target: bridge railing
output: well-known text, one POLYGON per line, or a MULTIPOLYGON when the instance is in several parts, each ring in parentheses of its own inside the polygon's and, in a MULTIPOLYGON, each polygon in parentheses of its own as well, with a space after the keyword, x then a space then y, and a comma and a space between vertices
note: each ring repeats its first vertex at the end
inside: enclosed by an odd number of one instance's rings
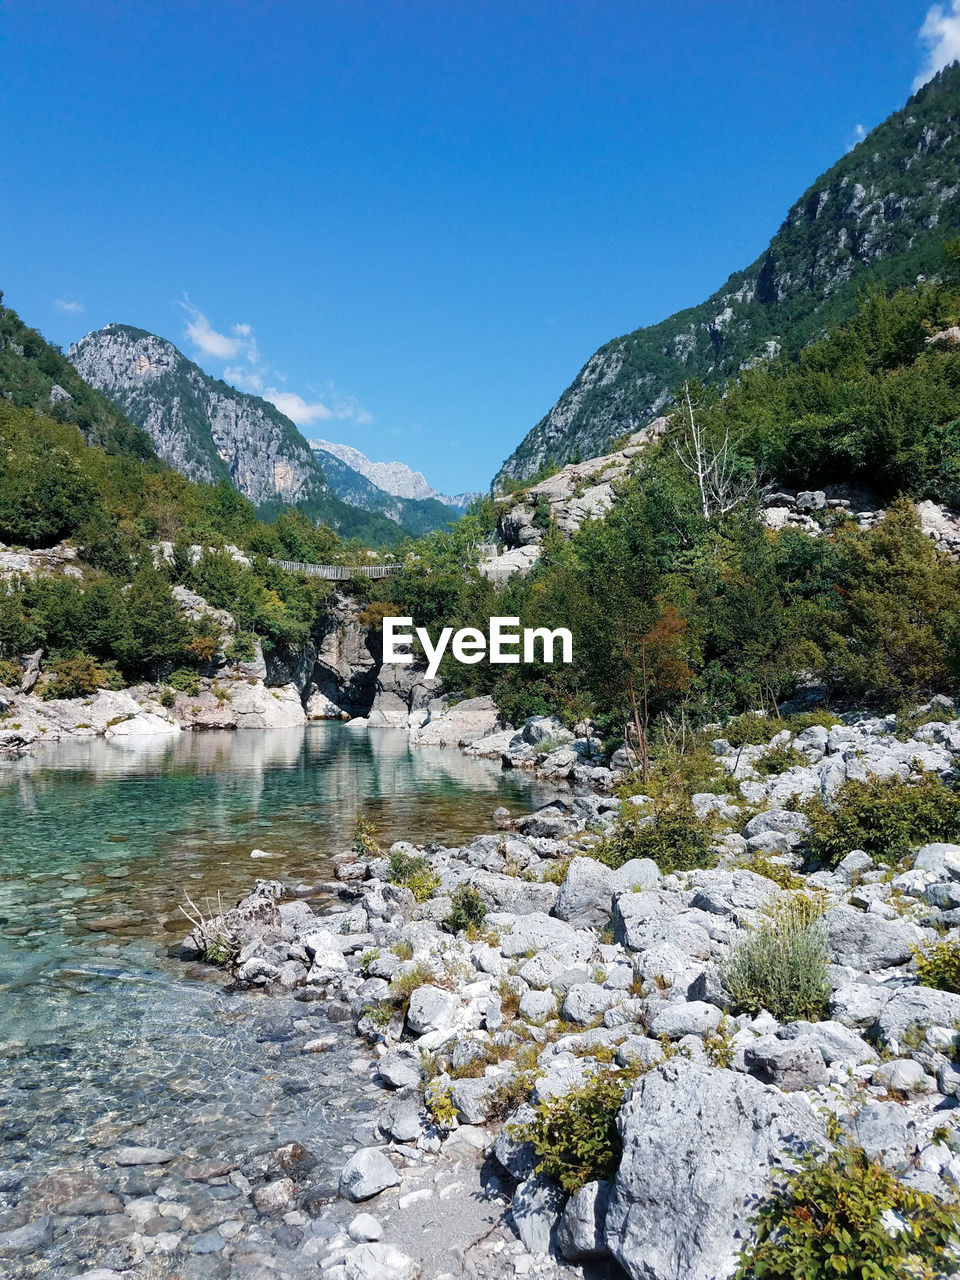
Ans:
POLYGON ((290 572, 295 572, 334 581, 343 581, 355 576, 377 579, 385 578, 399 571, 403 567, 398 564, 387 564, 358 566, 326 565, 304 562, 295 562, 270 557, 270 562, 290 572))

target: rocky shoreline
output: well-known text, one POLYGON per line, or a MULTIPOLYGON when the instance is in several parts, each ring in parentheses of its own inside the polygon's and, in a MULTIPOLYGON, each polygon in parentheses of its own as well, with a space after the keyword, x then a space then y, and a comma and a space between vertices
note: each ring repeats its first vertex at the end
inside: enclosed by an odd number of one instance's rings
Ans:
MULTIPOLYGON (((833 869, 799 875, 806 826, 788 796, 832 796, 849 778, 957 776, 960 721, 941 707, 942 716, 905 739, 893 719, 861 716, 735 751, 721 738, 712 747, 730 782, 727 794, 692 797, 704 819, 713 814, 714 867, 664 876, 648 858, 612 870, 589 855, 614 821, 619 801, 589 791, 565 796, 517 823, 499 813, 502 830, 455 849, 394 844, 386 855, 346 852, 337 859, 336 905, 320 916, 278 882, 264 881, 233 911, 197 927, 183 946, 194 959, 226 946, 235 982, 320 1009, 336 1025, 351 1024, 370 1047, 369 1076, 384 1101, 353 1134, 357 1147, 339 1174, 339 1196, 310 1219, 303 1246, 332 1280, 501 1275, 624 1275, 639 1280, 730 1276, 772 1175, 805 1148, 830 1145, 829 1115, 909 1187, 952 1201, 960 1184, 960 996, 918 983, 916 951, 960 936, 960 846, 928 843, 891 869, 852 848, 833 869), (829 960, 826 1016, 813 1021, 739 1012, 724 984, 725 965, 738 941, 797 889, 817 896, 829 960), (618 1121, 622 1153, 614 1177, 587 1182, 571 1196, 539 1170, 536 1150, 515 1129, 600 1076, 631 1074, 618 1121), (792 750, 791 767, 770 775, 755 767, 772 747, 792 750), (483 908, 473 927, 455 927, 465 891, 483 908), (760 858, 778 871, 775 880, 743 864, 760 858)), ((302 1213, 293 1179, 264 1176, 250 1194, 262 1214, 302 1213)), ((333 1041, 322 1035, 302 1048, 320 1052, 333 1041)))

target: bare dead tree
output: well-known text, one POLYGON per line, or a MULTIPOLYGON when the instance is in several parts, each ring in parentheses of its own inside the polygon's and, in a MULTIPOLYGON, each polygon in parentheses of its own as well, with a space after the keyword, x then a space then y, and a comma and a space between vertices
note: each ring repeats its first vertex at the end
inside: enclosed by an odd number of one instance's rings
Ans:
POLYGON ((683 438, 675 443, 676 453, 682 465, 694 478, 697 484, 704 518, 725 514, 746 501, 756 490, 756 479, 751 475, 745 475, 739 466, 731 446, 729 427, 725 428, 721 441, 712 440, 696 417, 689 390, 689 385, 685 384, 681 412, 683 416, 683 438))

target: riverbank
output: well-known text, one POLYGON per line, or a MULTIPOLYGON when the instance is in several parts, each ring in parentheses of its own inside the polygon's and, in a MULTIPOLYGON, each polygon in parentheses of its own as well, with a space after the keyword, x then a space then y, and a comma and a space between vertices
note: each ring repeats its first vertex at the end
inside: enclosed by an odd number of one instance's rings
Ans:
MULTIPOLYGON (((383 856, 342 855, 337 861, 338 907, 321 918, 265 881, 239 910, 196 930, 186 947, 196 957, 211 946, 237 948, 230 965, 238 984, 302 998, 355 1027, 376 1054, 371 1073, 384 1098, 374 1117, 353 1133, 359 1147, 339 1172, 339 1197, 311 1227, 320 1266, 334 1278, 575 1273, 584 1262, 641 1280, 730 1275, 773 1176, 802 1150, 836 1146, 830 1113, 868 1159, 876 1158, 910 1190, 952 1203, 960 1180, 958 994, 923 984, 917 956, 960 939, 960 845, 932 842, 888 862, 853 848, 839 852, 830 867, 804 873, 801 856, 810 822, 787 797, 836 797, 850 780, 956 778, 960 721, 940 706, 940 715, 909 734, 890 716, 784 731, 762 746, 713 745, 730 790, 693 797, 709 827, 713 867, 665 873, 650 859, 629 859, 615 871, 590 856, 614 820, 615 802, 596 796, 562 797, 537 814, 455 848, 396 844, 383 856), (802 1016, 761 1007, 747 1012, 729 990, 731 960, 743 943, 799 900, 809 902, 825 952, 823 1006, 802 1016), (624 1086, 612 1159, 596 1177, 588 1157, 566 1190, 530 1141, 544 1118, 585 1098, 603 1080, 624 1086), (478 1240, 473 1212, 478 1201, 496 1218, 478 1240), (771 772, 764 766, 776 750, 790 766, 771 772)), ((295 1183, 264 1181, 264 1195, 297 1199, 295 1183)))

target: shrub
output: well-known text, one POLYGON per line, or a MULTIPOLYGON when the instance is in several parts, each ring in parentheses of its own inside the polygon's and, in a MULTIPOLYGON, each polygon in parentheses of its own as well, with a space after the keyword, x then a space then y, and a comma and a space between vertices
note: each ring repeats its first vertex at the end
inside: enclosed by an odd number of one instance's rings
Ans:
POLYGON ((828 959, 820 904, 804 894, 792 893, 779 899, 732 947, 721 972, 723 982, 739 1009, 754 1014, 765 1008, 782 1023, 799 1019, 815 1021, 825 1016, 831 988, 827 978, 828 959))
POLYGON ((905 781, 895 778, 846 781, 828 805, 818 797, 802 807, 812 827, 807 847, 813 860, 835 867, 852 849, 862 849, 876 860, 895 864, 913 847, 933 841, 951 842, 960 837, 960 793, 944 785, 934 774, 924 774, 917 780, 905 781))
POLYGON ((23 677, 23 671, 16 661, 8 659, 0 659, 0 686, 19 690, 23 677))
POLYGON ((919 983, 924 986, 953 993, 960 994, 960 942, 944 940, 932 944, 923 950, 918 950, 914 957, 919 983))
POLYGON ((928 1193, 911 1188, 846 1138, 834 1150, 805 1152, 796 1169, 783 1175, 771 1198, 759 1209, 756 1240, 744 1246, 735 1280, 809 1280, 832 1277, 854 1280, 891 1280, 895 1277, 930 1278, 954 1274, 958 1239, 958 1207, 952 1203, 944 1203, 928 1193))
POLYGON ((452 896, 452 907, 446 922, 448 929, 455 934, 468 929, 480 930, 485 923, 487 908, 479 892, 471 886, 461 885, 452 896))
POLYGON ((786 865, 775 862, 759 853, 755 853, 751 858, 738 864, 741 869, 747 870, 770 880, 777 884, 781 889, 799 889, 803 887, 805 882, 802 876, 796 874, 786 865))
POLYGON ((755 769, 762 776, 782 773, 793 767, 805 765, 807 761, 802 752, 793 746, 781 745, 769 748, 761 755, 752 762, 755 769))
POLYGON ((380 853, 380 847, 376 840, 373 826, 359 811, 355 818, 354 833, 351 848, 357 854, 369 857, 377 857, 380 853))
POLYGON ((171 688, 165 688, 161 694, 159 700, 162 707, 169 708, 174 707, 176 700, 176 696, 175 691, 171 688))
POLYGON ((532 1143, 538 1157, 537 1172, 554 1179, 572 1193, 590 1181, 614 1179, 622 1154, 622 1144, 617 1125, 617 1117, 627 1089, 636 1079, 636 1071, 607 1071, 597 1074, 562 1096, 543 1101, 536 1106, 534 1116, 527 1124, 515 1126, 512 1133, 518 1140, 532 1143))
POLYGON ((224 654, 229 663, 252 662, 256 656, 256 637, 253 633, 242 631, 237 633, 226 646, 224 654))
POLYGON ((51 663, 47 669, 48 678, 42 689, 43 699, 64 698, 68 699, 88 696, 103 688, 118 689, 122 687, 123 682, 113 663, 100 663, 85 653, 74 657, 59 659, 51 663))
POLYGON ((419 904, 434 896, 441 884, 440 878, 432 868, 427 858, 422 856, 411 856, 399 850, 390 854, 388 878, 390 882, 410 889, 419 904))
POLYGON ((651 858, 664 874, 711 866, 714 860, 710 850, 710 828, 697 815, 688 797, 683 795, 672 795, 653 802, 654 818, 652 823, 640 817, 620 817, 612 835, 603 840, 591 854, 614 870, 633 858, 651 858))
POLYGON ((188 668, 178 668, 171 673, 168 683, 172 689, 196 697, 200 692, 198 673, 188 668))

